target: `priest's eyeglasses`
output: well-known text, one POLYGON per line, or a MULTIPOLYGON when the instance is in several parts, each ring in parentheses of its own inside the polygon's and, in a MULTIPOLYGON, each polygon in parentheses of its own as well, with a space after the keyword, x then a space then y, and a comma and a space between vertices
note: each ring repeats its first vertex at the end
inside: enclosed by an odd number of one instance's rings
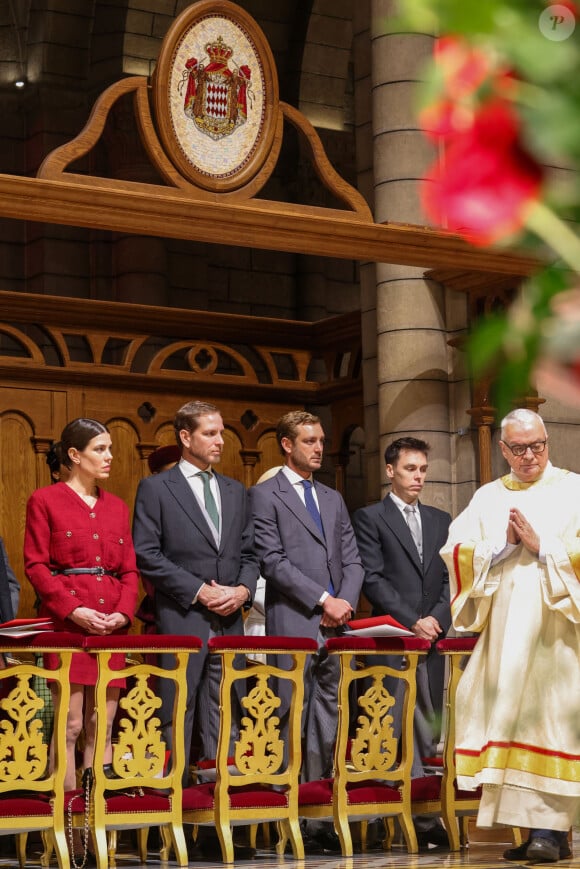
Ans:
POLYGON ((512 453, 515 457, 523 457, 529 448, 534 455, 540 454, 544 452, 547 440, 539 441, 529 444, 517 444, 511 445, 504 441, 502 441, 505 445, 512 453))

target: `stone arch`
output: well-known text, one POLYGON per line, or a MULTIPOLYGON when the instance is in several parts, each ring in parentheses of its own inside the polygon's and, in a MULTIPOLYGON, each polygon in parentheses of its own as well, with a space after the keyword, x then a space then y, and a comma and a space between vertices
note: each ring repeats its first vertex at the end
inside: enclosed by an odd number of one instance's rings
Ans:
POLYGON ((351 129, 354 123, 353 106, 352 45, 353 37, 352 4, 333 0, 314 0, 305 41, 301 70, 299 108, 316 127, 335 130, 351 129))

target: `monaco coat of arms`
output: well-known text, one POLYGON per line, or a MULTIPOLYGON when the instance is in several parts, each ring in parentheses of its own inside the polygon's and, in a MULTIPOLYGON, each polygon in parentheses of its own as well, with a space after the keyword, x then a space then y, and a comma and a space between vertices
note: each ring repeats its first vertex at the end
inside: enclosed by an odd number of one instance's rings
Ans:
POLYGON ((213 42, 206 44, 207 62, 203 62, 194 57, 187 58, 179 86, 180 94, 185 90, 184 103, 184 114, 191 119, 199 130, 213 139, 218 140, 231 134, 247 120, 248 104, 251 100, 251 71, 248 65, 237 66, 233 57, 233 49, 220 36, 213 42))

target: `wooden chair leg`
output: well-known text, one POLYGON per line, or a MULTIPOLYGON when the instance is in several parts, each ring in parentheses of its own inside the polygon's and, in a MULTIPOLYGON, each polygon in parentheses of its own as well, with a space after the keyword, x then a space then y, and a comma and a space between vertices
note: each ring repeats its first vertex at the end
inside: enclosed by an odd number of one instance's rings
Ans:
POLYGON ((393 817, 383 818, 383 822, 385 829, 385 837, 383 840, 383 849, 391 850, 393 845, 395 834, 395 822, 393 817))
POLYGON ((222 853, 222 858, 224 863, 234 863, 234 853, 232 832, 230 826, 222 823, 217 823, 217 831, 222 853))
POLYGON ((512 827, 512 835, 514 846, 518 847, 522 844, 522 840, 521 829, 518 827, 512 827))
POLYGON ((175 856, 178 866, 183 867, 188 867, 189 861, 183 826, 180 824, 170 824, 168 826, 172 844, 174 849, 175 856))
POLYGON ((359 822, 360 838, 360 847, 362 852, 366 854, 367 848, 368 820, 362 820, 359 822))
POLYGON ((107 831, 107 852, 109 864, 110 867, 115 867, 116 863, 116 853, 118 841, 118 830, 112 829, 107 831))
POLYGON ((449 807, 443 802, 441 807, 442 811, 442 820, 449 839, 449 844, 450 852, 456 852, 460 850, 461 844, 462 833, 460 838, 460 827, 462 819, 458 819, 453 811, 450 811, 449 807))
POLYGON ((353 848, 352 839, 348 817, 346 817, 339 815, 337 820, 335 815, 335 827, 340 841, 342 854, 343 857, 353 857, 353 848))
POLYGON ((283 857, 285 850, 285 844, 289 839, 292 849, 294 859, 299 860, 304 860, 304 846, 298 819, 284 821, 279 823, 280 833, 279 841, 276 847, 276 853, 283 857))
POLYGON ((149 828, 145 827, 137 828, 137 841, 139 858, 142 864, 147 861, 147 850, 149 828))
POLYGON ((27 833, 17 833, 15 839, 16 837, 16 852, 20 868, 20 869, 24 869, 26 861, 27 833))
POLYGON ((270 825, 267 821, 262 824, 263 847, 268 850, 271 848, 271 842, 270 825))
POLYGON ((160 827, 161 842, 160 853, 160 862, 167 862, 170 858, 172 846, 172 840, 170 830, 167 824, 160 827))
MULTIPOLYGON (((92 834, 95 850, 97 869, 108 869, 110 861, 109 860, 107 836, 107 832, 103 829, 97 828, 96 827, 92 829, 92 834)), ((115 853, 116 851, 116 841, 115 843, 115 853)))
POLYGON ((418 853, 418 845, 415 828, 411 816, 403 815, 399 815, 399 823, 401 827, 407 848, 408 852, 413 854, 418 853))
MULTIPOLYGON (((50 860, 53 850, 52 834, 47 831, 41 831, 41 838, 43 849, 39 859, 40 864, 43 869, 48 869, 50 864, 50 860)), ((65 839, 65 846, 66 844, 66 837, 65 839)))
POLYGON ((283 822, 276 822, 276 827, 278 834, 278 840, 275 846, 276 855, 283 856, 286 850, 286 846, 290 839, 290 833, 288 825, 283 822))

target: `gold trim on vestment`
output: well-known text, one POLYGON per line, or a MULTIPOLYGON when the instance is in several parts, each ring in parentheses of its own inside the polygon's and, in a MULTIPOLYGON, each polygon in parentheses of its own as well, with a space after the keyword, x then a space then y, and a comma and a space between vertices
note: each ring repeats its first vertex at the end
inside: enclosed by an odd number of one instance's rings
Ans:
POLYGON ((515 478, 511 472, 499 478, 504 487, 511 491, 518 491, 525 490, 533 486, 542 484, 547 485, 559 482, 563 476, 569 474, 568 470, 557 468, 549 468, 550 473, 544 473, 539 479, 529 482, 523 482, 515 478))
POLYGON ((458 544, 454 547, 453 556, 456 580, 457 580, 457 591, 451 602, 451 609, 453 617, 461 611, 465 602, 469 597, 473 588, 474 582, 474 569, 473 564, 475 549, 475 544, 471 543, 467 544, 458 544))
POLYGON ((521 744, 509 744, 502 745, 490 745, 479 753, 475 752, 466 752, 460 748, 456 749, 456 764, 457 774, 461 776, 474 777, 485 769, 508 769, 562 781, 580 783, 580 758, 568 756, 542 748, 529 748, 521 744))

